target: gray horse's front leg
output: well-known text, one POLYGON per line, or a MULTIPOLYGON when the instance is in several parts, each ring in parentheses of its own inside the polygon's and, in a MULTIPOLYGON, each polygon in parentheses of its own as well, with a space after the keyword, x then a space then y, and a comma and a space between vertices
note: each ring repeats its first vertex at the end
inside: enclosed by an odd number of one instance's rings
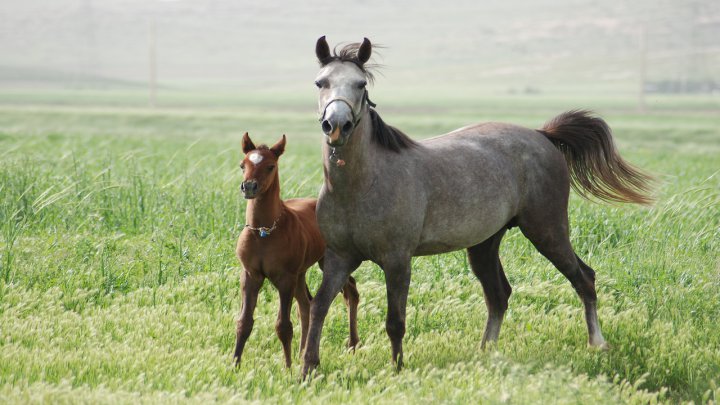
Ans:
POLYGON ((406 307, 411 276, 411 262, 410 257, 397 257, 390 259, 386 259, 381 265, 385 274, 387 294, 388 308, 386 323, 386 330, 391 342, 392 348, 392 359, 398 370, 402 369, 403 363, 403 356, 402 341, 404 337, 406 329, 406 307))
POLYGON ((333 300, 348 281, 349 275, 359 266, 360 261, 342 258, 328 248, 324 256, 323 276, 321 284, 317 293, 311 302, 309 328, 304 357, 304 362, 302 372, 303 379, 319 365, 319 350, 322 328, 330 306, 333 300))

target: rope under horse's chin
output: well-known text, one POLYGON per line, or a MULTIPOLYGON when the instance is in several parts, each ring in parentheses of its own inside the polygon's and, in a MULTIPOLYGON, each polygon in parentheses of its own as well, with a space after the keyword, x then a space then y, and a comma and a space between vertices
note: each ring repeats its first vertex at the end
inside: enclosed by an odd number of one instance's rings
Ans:
MULTIPOLYGON (((351 112, 353 124, 353 127, 357 127, 362 117, 361 113, 356 113, 351 103, 347 98, 341 97, 336 97, 327 102, 322 112, 319 117, 319 122, 324 121, 328 107, 333 103, 337 101, 344 102, 349 108, 351 112)), ((342 167, 346 164, 345 160, 341 159, 338 152, 335 147, 331 147, 328 159, 329 161, 338 167, 342 167)), ((360 108, 360 112, 365 104, 372 108, 376 107, 376 104, 369 99, 369 95, 367 90, 365 90, 360 108)))
POLYGON ((335 147, 331 147, 330 152, 330 154, 328 158, 330 162, 334 164, 338 167, 342 167, 347 163, 342 159, 340 159, 335 147))

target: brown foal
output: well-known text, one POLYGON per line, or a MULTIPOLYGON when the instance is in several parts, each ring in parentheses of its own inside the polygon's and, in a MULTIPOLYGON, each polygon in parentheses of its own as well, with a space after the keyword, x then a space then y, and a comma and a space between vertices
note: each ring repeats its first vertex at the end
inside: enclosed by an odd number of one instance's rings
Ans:
MULTIPOLYGON (((322 270, 325 244, 316 221, 316 199, 302 198, 281 201, 280 196, 280 185, 278 171, 278 159, 283 154, 286 143, 285 136, 272 147, 264 145, 255 146, 246 132, 241 143, 245 156, 241 164, 244 175, 241 190, 248 201, 246 213, 246 224, 238 240, 236 253, 243 266, 241 277, 243 295, 241 313, 237 323, 236 346, 234 355, 236 366, 239 366, 244 346, 251 332, 254 323, 253 316, 260 288, 266 278, 278 289, 280 300, 280 307, 275 327, 283 348, 286 366, 291 367, 291 344, 294 330, 289 316, 293 298, 297 299, 301 324, 301 353, 304 349, 308 328, 311 296, 305 280, 306 270, 317 262, 322 270)), ((349 311, 350 325, 349 347, 354 348, 359 340, 357 332, 357 311, 359 295, 352 276, 342 290, 349 311)))

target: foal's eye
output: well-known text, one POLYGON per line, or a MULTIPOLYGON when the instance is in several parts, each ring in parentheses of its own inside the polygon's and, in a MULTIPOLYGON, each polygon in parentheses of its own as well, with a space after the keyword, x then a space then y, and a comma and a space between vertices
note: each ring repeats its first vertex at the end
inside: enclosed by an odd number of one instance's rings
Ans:
POLYGON ((271 165, 267 166, 267 171, 269 172, 273 170, 274 168, 275 170, 275 165, 271 165))
POLYGON ((239 165, 241 170, 244 171, 245 169, 245 165, 246 164, 242 163, 239 165))

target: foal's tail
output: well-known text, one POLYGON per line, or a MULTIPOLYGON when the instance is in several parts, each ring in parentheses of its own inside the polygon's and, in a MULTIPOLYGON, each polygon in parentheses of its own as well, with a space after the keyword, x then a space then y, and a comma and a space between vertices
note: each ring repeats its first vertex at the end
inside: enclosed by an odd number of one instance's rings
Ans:
POLYGON ((604 120, 585 110, 572 110, 559 115, 548 122, 539 131, 547 137, 564 155, 569 169, 573 189, 586 199, 592 196, 604 201, 613 202, 625 202, 643 204, 651 204, 654 199, 649 195, 652 190, 653 177, 623 160, 616 150, 610 129, 604 120))

